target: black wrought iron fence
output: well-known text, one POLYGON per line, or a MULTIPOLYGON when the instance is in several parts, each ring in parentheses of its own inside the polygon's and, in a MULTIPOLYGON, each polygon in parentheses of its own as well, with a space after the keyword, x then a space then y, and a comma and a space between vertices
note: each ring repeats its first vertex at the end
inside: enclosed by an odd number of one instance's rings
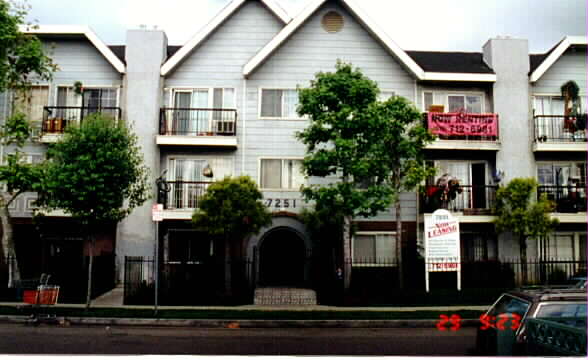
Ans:
MULTIPOLYGON (((200 261, 163 261, 160 265, 160 305, 200 305, 245 304, 253 302, 253 292, 256 287, 289 287, 311 289, 315 290, 320 304, 338 304, 343 296, 343 279, 337 275, 337 268, 351 268, 350 296, 360 299, 362 304, 385 303, 395 303, 398 299, 409 300, 409 294, 424 293, 425 283, 424 278, 425 262, 405 260, 403 267, 404 290, 400 291, 398 284, 398 262, 390 257, 372 258, 353 258, 332 267, 322 266, 321 258, 313 256, 304 260, 305 275, 296 283, 280 283, 274 275, 267 277, 259 260, 247 258, 228 262, 211 258, 200 261), (232 299, 225 296, 225 271, 231 270, 232 299)), ((575 276, 586 275, 586 261, 554 259, 531 259, 524 263, 517 259, 502 259, 502 260, 443 262, 443 270, 461 269, 461 286, 463 290, 490 289, 502 289, 535 285, 569 285, 569 279, 575 276)), ((154 263, 152 258, 126 257, 125 262, 125 304, 154 304, 154 263)), ((449 271, 431 273, 431 288, 456 290, 457 273, 449 271)), ((284 273, 287 277, 293 274, 284 273)))
POLYGON ((42 130, 43 133, 63 133, 68 125, 77 123, 78 125, 87 116, 94 113, 101 113, 112 117, 116 120, 120 120, 121 116, 121 109, 118 107, 80 107, 58 106, 44 107, 42 130))
POLYGON ((534 117, 535 129, 535 142, 567 142, 586 141, 586 136, 585 125, 586 119, 585 115, 581 118, 575 116, 553 115, 537 115, 534 117))
POLYGON ((556 212, 567 213, 585 212, 587 208, 587 199, 586 194, 588 193, 588 189, 584 186, 572 185, 561 186, 549 185, 538 186, 537 194, 539 199, 544 193, 548 199, 554 201, 556 205, 556 212))
POLYGON ((208 187, 212 182, 194 181, 167 181, 170 191, 166 193, 167 200, 164 205, 166 209, 194 209, 199 207, 200 200, 206 192, 208 187))
POLYGON ((237 111, 233 109, 190 108, 162 108, 160 112, 160 135, 202 136, 236 136, 237 111))
POLYGON ((492 185, 460 185, 459 190, 448 194, 444 194, 445 188, 437 186, 428 186, 425 194, 421 196, 422 202, 422 209, 426 212, 432 212, 439 208, 472 214, 489 214, 496 201, 496 192, 499 187, 492 185))

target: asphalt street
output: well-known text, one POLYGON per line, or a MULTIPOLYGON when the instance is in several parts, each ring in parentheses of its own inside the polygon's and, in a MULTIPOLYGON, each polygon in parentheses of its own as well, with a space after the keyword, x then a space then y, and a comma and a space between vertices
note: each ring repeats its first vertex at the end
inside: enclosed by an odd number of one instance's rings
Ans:
POLYGON ((457 331, 442 331, 424 328, 360 329, 341 328, 319 329, 213 329, 191 328, 149 327, 62 326, 42 324, 38 326, 18 324, 0 324, 0 354, 154 354, 229 355, 436 355, 440 356, 455 355, 468 355, 475 343, 475 328, 462 328, 457 331))

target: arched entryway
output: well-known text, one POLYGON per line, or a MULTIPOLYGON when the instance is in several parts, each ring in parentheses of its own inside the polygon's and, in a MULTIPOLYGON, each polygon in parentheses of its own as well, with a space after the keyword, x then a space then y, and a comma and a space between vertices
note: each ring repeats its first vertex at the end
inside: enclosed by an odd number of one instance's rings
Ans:
POLYGON ((304 241, 296 231, 286 227, 280 227, 271 230, 264 235, 259 244, 258 252, 259 270, 259 280, 258 285, 266 287, 273 286, 296 287, 304 285, 305 277, 305 269, 307 258, 307 250, 304 241))

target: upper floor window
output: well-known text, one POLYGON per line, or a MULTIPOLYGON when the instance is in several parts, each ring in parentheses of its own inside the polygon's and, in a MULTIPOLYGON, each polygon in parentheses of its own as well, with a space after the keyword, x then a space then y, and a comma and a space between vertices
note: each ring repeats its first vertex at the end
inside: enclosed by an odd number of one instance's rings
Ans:
POLYGON ((448 95, 448 112, 460 112, 462 111, 468 113, 482 113, 482 97, 478 95, 448 95))
POLYGON ((57 86, 56 103, 56 107, 79 107, 92 108, 90 109, 117 107, 118 101, 118 89, 111 87, 98 87, 84 88, 81 94, 76 94, 72 86, 57 86))
POLYGON ((261 110, 260 117, 265 118, 299 118, 299 117, 296 111, 298 104, 298 92, 294 89, 261 89, 261 110))
POLYGON ((575 184, 579 186, 585 186, 586 182, 587 172, 586 162, 542 162, 537 165, 538 181, 540 185, 551 185, 566 186, 571 184, 575 184))
POLYGON ((235 92, 235 88, 197 88, 193 89, 174 89, 171 102, 175 108, 189 108, 212 109, 233 109, 236 107, 235 92))
POLYGON ((304 184, 304 176, 302 172, 302 160, 292 159, 261 159, 260 164, 260 187, 266 189, 274 189, 297 190, 304 184))
POLYGON ((428 91, 423 91, 423 111, 431 111, 431 106, 442 106, 446 112, 455 113, 453 112, 479 113, 483 113, 484 109, 483 104, 484 98, 482 94, 466 93, 462 94, 454 93, 447 94, 438 92, 428 91))
POLYGON ((17 97, 15 103, 16 109, 24 113, 32 123, 40 123, 43 118, 43 113, 44 107, 48 105, 49 93, 49 88, 46 86, 34 86, 28 91, 26 95, 17 97))

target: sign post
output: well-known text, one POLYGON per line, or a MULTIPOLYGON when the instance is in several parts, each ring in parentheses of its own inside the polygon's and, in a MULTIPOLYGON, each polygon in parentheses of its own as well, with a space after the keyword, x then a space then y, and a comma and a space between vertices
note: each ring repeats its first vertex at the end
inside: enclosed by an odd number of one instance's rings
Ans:
POLYGON ((155 236, 154 259, 154 280, 155 284, 154 305, 154 314, 157 315, 158 307, 158 299, 159 277, 159 255, 159 237, 158 230, 159 224, 163 219, 163 204, 154 204, 152 207, 152 220, 154 221, 155 229, 155 236))
POLYGON ((459 221, 448 211, 444 209, 439 209, 432 213, 431 218, 425 218, 425 277, 426 291, 429 292, 429 272, 440 272, 457 271, 457 289, 461 291, 461 266, 459 221))

